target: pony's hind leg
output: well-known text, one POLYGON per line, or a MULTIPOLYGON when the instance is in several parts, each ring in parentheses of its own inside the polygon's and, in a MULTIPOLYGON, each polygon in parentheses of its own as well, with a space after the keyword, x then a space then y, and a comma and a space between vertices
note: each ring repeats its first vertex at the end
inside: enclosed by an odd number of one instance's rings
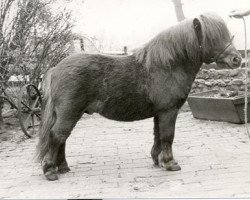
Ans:
POLYGON ((174 159, 172 151, 172 145, 174 137, 176 120, 178 113, 178 109, 174 109, 167 112, 161 113, 159 113, 159 129, 161 144, 161 152, 158 157, 159 161, 158 161, 161 166, 166 168, 166 170, 172 171, 176 171, 181 169, 177 162, 174 159))
POLYGON ((59 149, 60 143, 57 138, 56 139, 53 132, 52 134, 54 135, 50 136, 50 140, 49 143, 50 143, 48 152, 46 154, 42 162, 43 172, 45 176, 48 180, 57 180, 58 178, 56 168, 56 162, 57 154, 59 149))
POLYGON ((58 169, 61 170, 66 167, 66 162, 64 150, 65 150, 65 143, 73 128, 78 120, 74 119, 70 119, 64 118, 60 117, 62 118, 58 118, 51 130, 50 141, 50 147, 43 161, 43 170, 45 177, 49 180, 56 180, 58 179, 57 170, 56 171, 57 166, 61 168, 58 169))
POLYGON ((57 160, 56 165, 58 168, 58 172, 61 173, 65 173, 70 171, 70 167, 69 169, 68 164, 66 160, 65 151, 66 142, 60 146, 58 152, 57 160))

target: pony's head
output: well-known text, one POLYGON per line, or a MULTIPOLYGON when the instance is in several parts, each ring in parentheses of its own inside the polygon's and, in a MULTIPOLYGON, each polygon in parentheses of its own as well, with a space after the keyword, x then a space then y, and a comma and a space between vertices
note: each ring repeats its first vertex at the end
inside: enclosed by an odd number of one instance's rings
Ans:
POLYGON ((193 22, 195 29, 196 34, 198 38, 199 44, 202 51, 202 57, 203 61, 207 64, 214 62, 220 65, 222 64, 230 68, 236 68, 240 66, 242 59, 240 53, 236 49, 233 44, 233 36, 231 36, 227 27, 223 19, 216 15, 210 14, 204 14, 199 17, 194 19, 193 22))

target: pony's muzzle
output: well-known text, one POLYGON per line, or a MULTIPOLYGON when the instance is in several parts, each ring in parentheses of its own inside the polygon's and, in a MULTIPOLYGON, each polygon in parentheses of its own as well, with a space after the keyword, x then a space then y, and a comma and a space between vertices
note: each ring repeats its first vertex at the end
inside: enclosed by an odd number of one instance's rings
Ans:
POLYGON ((239 67, 241 64, 242 59, 241 56, 240 56, 236 55, 238 56, 233 56, 231 59, 231 61, 234 67, 239 67))

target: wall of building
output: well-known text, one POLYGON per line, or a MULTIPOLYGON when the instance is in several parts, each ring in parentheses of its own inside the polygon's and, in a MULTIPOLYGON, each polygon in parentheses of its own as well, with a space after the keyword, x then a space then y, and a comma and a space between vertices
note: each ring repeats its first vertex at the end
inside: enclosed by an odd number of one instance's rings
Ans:
MULTIPOLYGON (((228 69, 219 70, 211 69, 201 69, 199 73, 197 75, 192 87, 191 92, 192 93, 200 92, 204 92, 210 90, 218 90, 223 94, 228 93, 226 94, 232 93, 236 94, 239 92, 243 92, 245 87, 244 81, 245 79, 245 70, 246 69, 243 68, 239 69, 232 69, 234 70, 228 69)), ((250 78, 249 73, 250 75, 250 69, 248 72, 248 76, 250 80, 250 78)), ((248 84, 248 88, 250 89, 250 84, 248 84)))

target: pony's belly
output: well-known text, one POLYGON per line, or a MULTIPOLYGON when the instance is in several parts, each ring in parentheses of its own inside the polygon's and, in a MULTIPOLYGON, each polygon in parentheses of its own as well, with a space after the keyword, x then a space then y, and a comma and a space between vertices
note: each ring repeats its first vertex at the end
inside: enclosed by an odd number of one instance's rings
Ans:
POLYGON ((107 102, 96 101, 89 105, 85 111, 85 113, 91 114, 95 112, 109 119, 120 121, 130 121, 141 120, 149 118, 154 116, 153 107, 153 105, 147 102, 140 102, 136 101, 136 102, 125 101, 115 100, 117 101, 111 100, 105 101, 107 102))
POLYGON ((138 114, 133 113, 133 114, 125 112, 115 112, 111 111, 113 112, 104 112, 98 113, 101 115, 105 117, 106 118, 113 120, 119 121, 130 122, 134 121, 141 120, 153 117, 154 116, 153 113, 136 113, 138 114))

